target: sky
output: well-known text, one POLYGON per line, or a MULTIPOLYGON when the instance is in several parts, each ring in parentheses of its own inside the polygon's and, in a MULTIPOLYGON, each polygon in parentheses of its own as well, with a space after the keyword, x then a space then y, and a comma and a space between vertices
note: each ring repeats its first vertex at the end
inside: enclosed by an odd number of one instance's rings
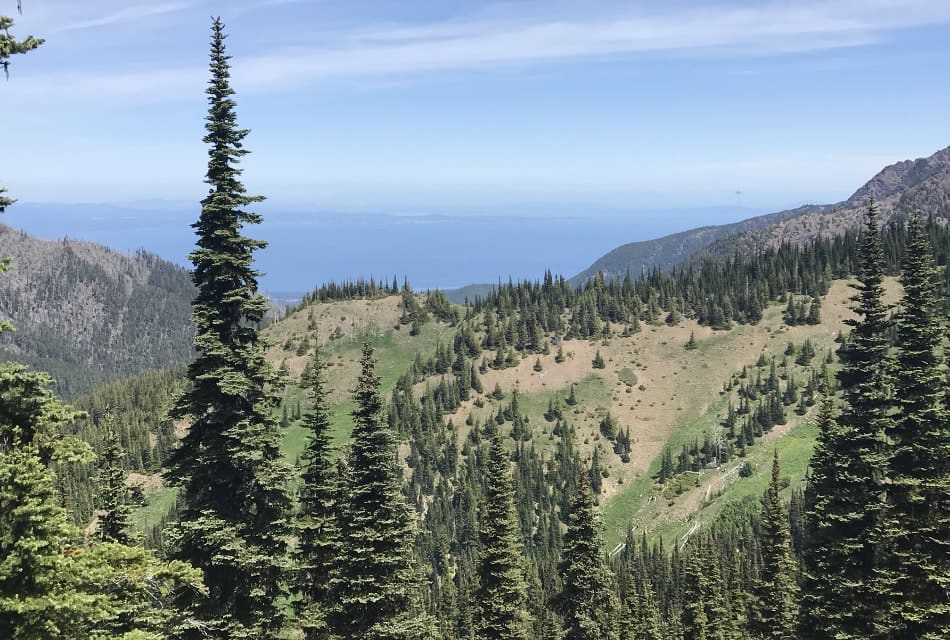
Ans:
MULTIPOLYGON (((928 155, 950 144, 950 3, 946 0, 625 1, 607 0, 399 0, 25 0, 13 33, 45 37, 42 48, 12 61, 9 81, 0 81, 0 117, 3 127, 0 181, 24 202, 197 201, 207 189, 202 182, 206 157, 202 142, 210 16, 221 16, 227 25, 240 124, 250 129, 244 179, 249 189, 288 209, 401 213, 481 212, 619 212, 648 208, 732 206, 766 210, 844 199, 888 162, 928 155)), ((0 12, 15 15, 16 0, 0 0, 0 12)))

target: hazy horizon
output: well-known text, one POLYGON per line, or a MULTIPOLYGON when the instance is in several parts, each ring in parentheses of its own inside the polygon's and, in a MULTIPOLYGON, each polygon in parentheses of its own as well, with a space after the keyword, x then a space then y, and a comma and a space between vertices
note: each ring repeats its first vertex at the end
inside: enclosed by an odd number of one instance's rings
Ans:
MULTIPOLYGON (((247 232, 271 244, 258 255, 262 289, 270 293, 303 293, 324 282, 371 276, 386 279, 408 277, 414 287, 448 289, 509 279, 538 279, 546 269, 567 277, 575 275, 605 253, 624 243, 647 240, 701 226, 734 222, 771 211, 744 207, 702 207, 698 208, 578 211, 573 216, 562 210, 557 216, 526 212, 504 215, 501 210, 450 214, 446 210, 436 213, 314 212, 286 210, 273 203, 263 203, 254 208, 265 216, 262 225, 247 232)), ((199 204, 153 201, 121 204, 69 204, 21 202, 9 209, 0 222, 46 240, 68 238, 97 242, 115 250, 130 251, 144 249, 183 266, 190 266, 186 257, 195 244, 191 224, 198 216, 199 204)))

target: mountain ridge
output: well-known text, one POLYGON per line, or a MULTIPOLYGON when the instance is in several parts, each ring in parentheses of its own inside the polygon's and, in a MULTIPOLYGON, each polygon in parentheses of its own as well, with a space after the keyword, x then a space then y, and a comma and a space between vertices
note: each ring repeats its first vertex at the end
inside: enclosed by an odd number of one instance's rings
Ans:
POLYGON ((581 285, 599 272, 608 278, 621 277, 628 271, 635 276, 646 270, 656 267, 664 270, 696 257, 730 255, 734 253, 774 248, 784 243, 802 244, 822 236, 834 236, 859 227, 868 202, 873 200, 878 207, 881 223, 886 224, 895 218, 918 212, 924 215, 946 215, 950 201, 950 147, 946 147, 927 157, 896 162, 883 168, 845 200, 834 204, 808 204, 795 208, 754 217, 732 224, 702 227, 650 240, 623 244, 600 257, 587 268, 570 279, 572 284, 581 285))
POLYGON ((194 291, 188 271, 143 250, 129 255, 94 243, 67 239, 42 240, 0 224, 0 256, 11 257, 13 269, 0 276, 0 317, 12 323, 16 331, 0 334, 0 352, 3 358, 15 360, 50 373, 57 381, 57 392, 70 397, 118 377, 175 365, 191 357, 193 331, 190 316, 190 304, 194 291))

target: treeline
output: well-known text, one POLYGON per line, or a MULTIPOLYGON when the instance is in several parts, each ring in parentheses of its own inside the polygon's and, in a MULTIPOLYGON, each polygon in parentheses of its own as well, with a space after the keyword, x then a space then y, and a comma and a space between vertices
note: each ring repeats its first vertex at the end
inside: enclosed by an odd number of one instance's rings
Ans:
POLYGON ((377 281, 372 277, 367 280, 362 278, 338 283, 331 282, 321 285, 310 292, 303 295, 301 302, 296 307, 288 307, 288 313, 292 313, 314 303, 366 299, 375 299, 393 295, 399 295, 400 289, 398 281, 395 277, 390 285, 383 281, 377 281))
MULTIPOLYGON (((630 274, 607 281, 599 274, 576 290, 563 278, 547 272, 539 283, 526 281, 500 285, 485 297, 476 297, 471 312, 484 314, 485 348, 537 352, 544 348, 545 336, 552 335, 567 338, 596 338, 609 336, 614 330, 626 335, 638 331, 642 322, 677 324, 683 316, 717 329, 728 329, 734 323, 758 323, 766 306, 776 300, 787 301, 786 320, 790 325, 820 322, 820 301, 832 279, 846 278, 857 273, 862 235, 858 229, 830 239, 820 239, 804 246, 786 245, 751 256, 737 255, 727 259, 703 258, 699 264, 687 263, 664 273, 657 268, 636 278, 630 274)), ((898 273, 909 231, 900 223, 885 229, 881 239, 885 271, 890 274, 898 273)), ((946 265, 950 246, 950 226, 941 219, 931 219, 925 225, 925 231, 939 265, 946 265)), ((949 310, 950 271, 942 270, 942 297, 949 310)))

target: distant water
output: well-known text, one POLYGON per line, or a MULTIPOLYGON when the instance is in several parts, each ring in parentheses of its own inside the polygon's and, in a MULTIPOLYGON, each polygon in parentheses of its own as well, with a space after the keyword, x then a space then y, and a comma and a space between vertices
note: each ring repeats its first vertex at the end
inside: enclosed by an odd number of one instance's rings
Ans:
MULTIPOLYGON (((603 254, 623 243, 648 239, 697 226, 730 222, 756 214, 750 210, 703 209, 632 213, 628 215, 492 216, 430 216, 359 214, 312 214, 261 210, 266 222, 248 233, 271 244, 258 256, 258 268, 263 271, 262 288, 273 295, 290 298, 325 282, 373 276, 379 279, 408 278, 415 289, 450 288, 509 279, 540 278, 546 268, 569 277, 581 271, 603 254)), ((95 241, 119 250, 132 251, 142 248, 184 265, 195 240, 190 226, 198 212, 171 205, 63 205, 22 203, 10 208, 0 221, 42 238, 71 238, 95 241)))

